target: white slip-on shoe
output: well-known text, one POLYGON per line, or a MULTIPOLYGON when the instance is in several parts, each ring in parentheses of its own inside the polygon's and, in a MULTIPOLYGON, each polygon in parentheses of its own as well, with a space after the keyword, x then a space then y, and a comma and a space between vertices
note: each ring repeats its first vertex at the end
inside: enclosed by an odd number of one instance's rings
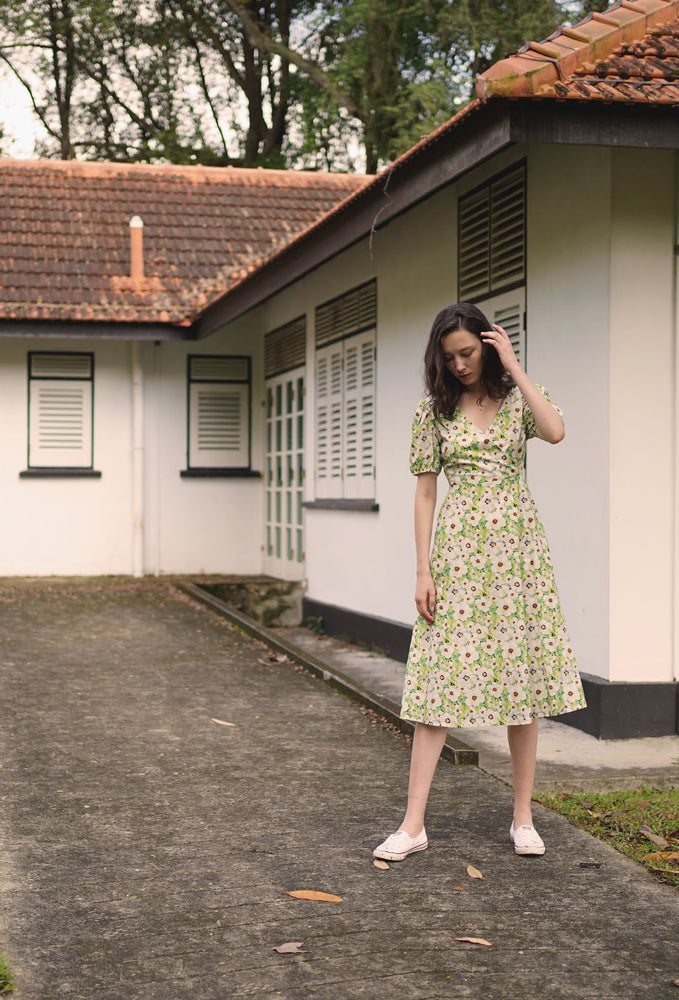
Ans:
POLYGON ((418 836, 412 838, 405 830, 400 830, 390 836, 373 851, 373 857, 393 861, 402 861, 410 854, 424 850, 428 847, 428 840, 424 827, 418 836))
POLYGON ((516 853, 520 855, 534 855, 538 856, 545 854, 545 846, 543 841, 535 829, 533 825, 522 825, 515 829, 513 821, 510 830, 510 837, 514 843, 516 853))

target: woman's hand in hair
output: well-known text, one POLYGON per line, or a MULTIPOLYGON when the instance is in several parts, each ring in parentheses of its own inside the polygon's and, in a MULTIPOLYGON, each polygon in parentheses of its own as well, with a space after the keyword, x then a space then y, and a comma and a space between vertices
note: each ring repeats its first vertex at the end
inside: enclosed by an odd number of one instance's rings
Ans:
POLYGON ((507 372, 513 376, 516 371, 522 371, 521 367, 516 356, 508 334, 504 329, 494 323, 492 329, 481 333, 481 338, 484 343, 489 344, 494 347, 499 357, 501 363, 507 372))

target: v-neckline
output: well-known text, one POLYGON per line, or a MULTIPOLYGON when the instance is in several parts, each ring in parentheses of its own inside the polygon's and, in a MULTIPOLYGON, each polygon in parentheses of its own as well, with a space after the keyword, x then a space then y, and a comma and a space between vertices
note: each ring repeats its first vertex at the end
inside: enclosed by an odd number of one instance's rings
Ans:
POLYGON ((458 407, 458 409, 462 416, 470 426, 480 433, 484 434, 488 433, 495 423, 505 404, 508 394, 501 400, 501 402, 493 418, 484 430, 475 423, 458 407))

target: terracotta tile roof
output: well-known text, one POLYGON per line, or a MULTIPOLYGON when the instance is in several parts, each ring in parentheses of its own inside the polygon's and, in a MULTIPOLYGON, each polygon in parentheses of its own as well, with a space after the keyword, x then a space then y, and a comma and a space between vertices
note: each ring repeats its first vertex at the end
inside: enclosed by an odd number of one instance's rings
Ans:
POLYGON ((495 64, 477 79, 477 94, 484 101, 497 96, 516 98, 548 98, 635 103, 651 103, 679 105, 679 0, 620 0, 602 13, 596 13, 572 28, 563 28, 542 43, 529 43, 518 53, 495 64))
POLYGON ((185 326, 200 307, 228 286, 230 276, 244 273, 276 247, 286 244, 345 197, 365 185, 369 179, 357 176, 290 171, 0 159, 0 319, 168 323, 185 326), (131 280, 129 221, 136 214, 143 218, 144 278, 140 281, 131 280))

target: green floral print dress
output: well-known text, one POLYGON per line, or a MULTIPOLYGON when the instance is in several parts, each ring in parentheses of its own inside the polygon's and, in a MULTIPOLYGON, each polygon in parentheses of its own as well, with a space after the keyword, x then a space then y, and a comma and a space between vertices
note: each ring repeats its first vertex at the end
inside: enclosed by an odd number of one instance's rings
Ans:
MULTIPOLYGON (((559 601, 549 549, 537 509, 525 481, 523 466, 527 439, 536 436, 536 421, 517 386, 504 399, 492 424, 483 432, 457 409, 451 419, 436 419, 429 399, 421 400, 414 415, 410 465, 412 474, 445 471, 450 489, 439 511, 431 558, 431 570, 436 592, 434 622, 430 625, 419 615, 414 627, 406 672, 401 717, 437 726, 464 727, 528 723, 535 718, 553 716, 585 707, 584 695, 559 601)), ((552 402, 543 386, 538 389, 552 402)))

